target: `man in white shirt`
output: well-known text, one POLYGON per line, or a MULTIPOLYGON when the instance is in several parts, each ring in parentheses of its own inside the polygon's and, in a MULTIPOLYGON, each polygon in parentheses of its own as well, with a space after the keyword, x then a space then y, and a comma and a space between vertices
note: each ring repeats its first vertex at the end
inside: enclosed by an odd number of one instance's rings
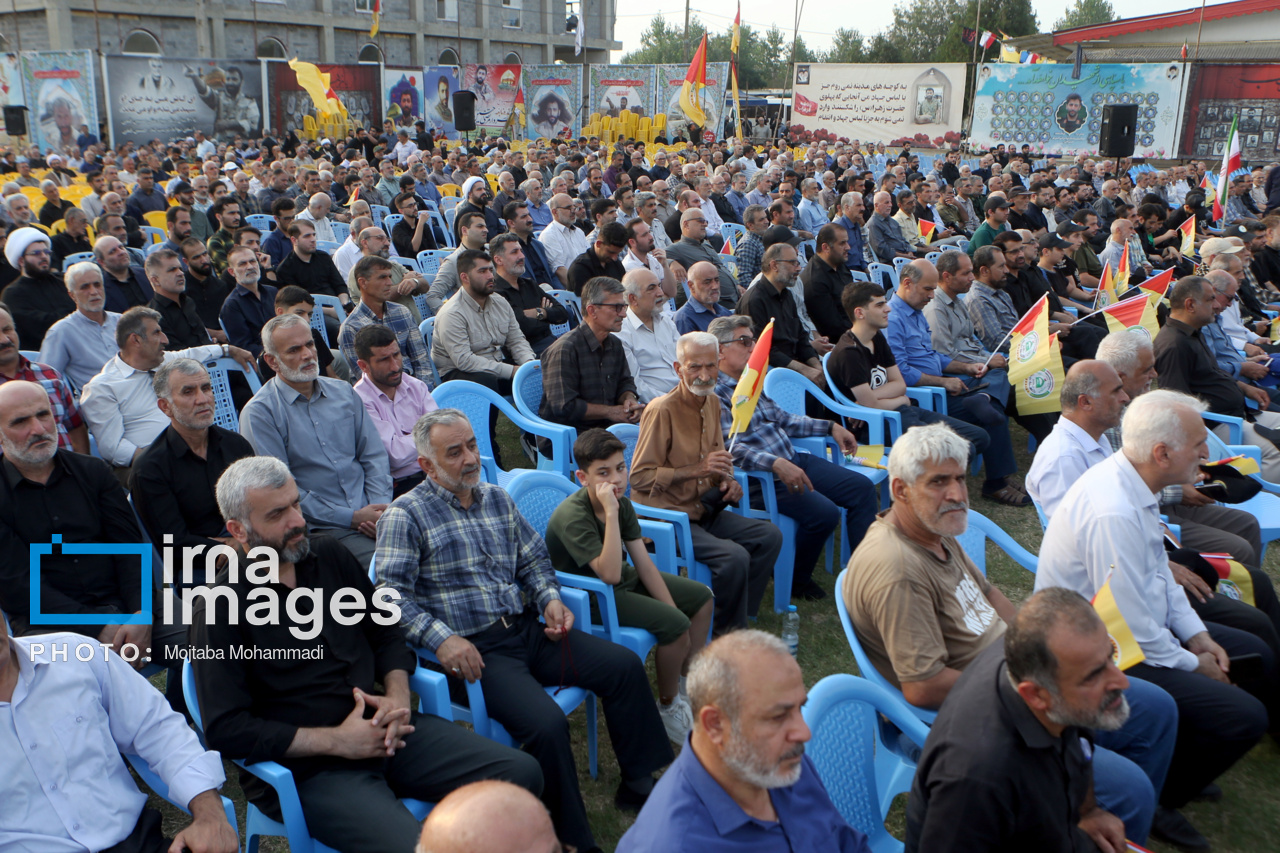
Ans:
POLYGON ((329 215, 333 203, 331 198, 327 193, 317 192, 310 197, 307 207, 295 217, 297 221, 311 221, 315 228, 316 240, 333 243, 337 241, 329 215))
POLYGON ((634 197, 634 203, 637 219, 643 222, 649 228, 655 247, 663 250, 664 254, 666 250, 673 242, 666 231, 664 223, 660 216, 660 210, 657 197, 653 192, 637 192, 634 197))
POLYGON ((406 167, 408 158, 419 150, 416 144, 409 139, 409 131, 402 127, 397 134, 397 144, 391 149, 390 154, 402 169, 406 167))
POLYGON ((1052 431, 1038 448, 1025 481, 1030 495, 1045 519, 1051 519, 1071 485, 1090 468, 1112 455, 1112 448, 1104 432, 1118 425, 1129 398, 1124 389, 1123 381, 1111 366, 1101 361, 1083 360, 1077 362, 1069 369, 1061 393, 1062 414, 1052 431))
POLYGON ((218 790, 226 779, 219 754, 204 749, 181 715, 170 709, 162 694, 115 653, 108 653, 84 636, 64 632, 17 639, 0 630, 0 707, 4 708, 6 725, 0 728, 0 759, 6 771, 0 775, 0 801, 5 802, 5 818, 0 833, 0 848, 28 850, 163 850, 171 848, 161 831, 161 814, 146 807, 147 796, 139 791, 120 753, 137 754, 162 778, 172 800, 186 806, 194 818, 172 841, 173 848, 200 853, 231 853, 239 848, 236 830, 229 825, 218 790), (75 653, 81 647, 94 650, 87 660, 75 653))
POLYGON ((1252 748, 1268 727, 1268 711, 1277 712, 1275 658, 1267 644, 1247 633, 1211 623, 1206 625, 1193 611, 1170 571, 1164 547, 1156 495, 1163 487, 1192 481, 1208 455, 1202 401, 1177 392, 1158 390, 1143 395, 1129 405, 1122 422, 1123 449, 1085 472, 1070 488, 1051 518, 1041 547, 1035 590, 1058 586, 1071 589, 1091 600, 1106 583, 1145 660, 1127 669, 1130 676, 1155 683, 1174 697, 1180 711, 1178 744, 1161 796, 1161 805, 1176 809, 1186 804, 1252 748), (1256 654, 1262 659, 1262 678, 1248 678, 1238 687, 1229 683, 1230 658, 1256 654))
POLYGON ((549 264, 560 281, 562 288, 569 288, 568 268, 578 256, 586 252, 589 247, 586 235, 574 225, 573 200, 568 194, 560 193, 553 196, 550 201, 553 222, 545 228, 537 238, 545 249, 549 264))
POLYGON ((76 388, 83 388, 117 354, 116 327, 121 314, 105 310, 105 292, 101 269, 94 263, 82 262, 70 266, 65 275, 67 290, 77 307, 76 311, 56 322, 45 335, 41 348, 39 361, 54 368, 67 377, 76 388))
POLYGON ((351 270, 363 254, 359 241, 360 235, 364 230, 373 226, 373 219, 368 216, 358 216, 353 219, 348 237, 333 254, 333 260, 335 265, 344 279, 348 279, 351 270))
POLYGON ((674 369, 677 342, 680 336, 672 319, 663 309, 666 299, 659 281, 652 271, 646 268, 636 268, 626 273, 622 280, 628 307, 621 329, 617 334, 623 345, 629 369, 636 386, 640 402, 647 403, 670 391, 678 385, 679 379, 674 369))
POLYGON ((169 424, 169 418, 158 408, 151 373, 165 361, 186 357, 202 362, 224 356, 234 357, 247 371, 255 370, 250 352, 230 345, 211 345, 167 352, 163 349, 169 340, 160 327, 161 314, 139 305, 119 316, 115 338, 120 351, 84 386, 81 408, 102 455, 113 467, 118 478, 126 484, 132 463, 169 424))
POLYGON ((626 223, 627 249, 622 258, 624 270, 648 269, 658 281, 666 298, 663 310, 669 315, 674 314, 674 303, 677 290, 679 286, 666 256, 665 250, 656 246, 656 236, 658 232, 653 229, 641 218, 637 217, 626 223))

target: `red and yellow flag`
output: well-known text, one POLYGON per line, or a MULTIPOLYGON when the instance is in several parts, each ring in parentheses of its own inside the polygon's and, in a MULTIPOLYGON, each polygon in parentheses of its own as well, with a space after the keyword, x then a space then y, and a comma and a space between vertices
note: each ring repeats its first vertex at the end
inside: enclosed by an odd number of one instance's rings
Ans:
POLYGON ((1098 310, 1119 302, 1119 297, 1116 274, 1108 261, 1104 266, 1099 278, 1099 286, 1095 294, 1094 310, 1098 310))
POLYGON ((379 34, 380 24, 381 0, 372 0, 372 20, 370 34, 370 38, 376 37, 379 34))
POLYGON ((1140 295, 1125 300, 1108 307, 1102 311, 1111 332, 1134 328, 1142 329, 1152 341, 1159 332, 1159 325, 1155 309, 1148 298, 1140 295))
POLYGON ((1242 474, 1247 475, 1260 475, 1260 467, 1257 461, 1250 456, 1242 455, 1239 455, 1212 462, 1201 463, 1206 466, 1223 465, 1228 465, 1242 474))
POLYGON ((926 220, 919 220, 919 231, 926 244, 931 243, 937 228, 936 224, 932 221, 926 220))
POLYGON ((740 41, 740 22, 741 18, 739 1, 736 15, 733 24, 730 51, 730 67, 732 90, 737 123, 737 129, 738 139, 745 141, 746 137, 744 130, 740 102, 738 69, 740 41))
POLYGON ((773 320, 771 319, 756 342, 746 368, 739 380, 732 397, 732 424, 729 439, 746 430, 755 411, 762 388, 771 348, 773 331, 773 320))
POLYGON ((319 116, 330 115, 347 116, 347 111, 330 83, 330 74, 321 72, 315 64, 300 61, 295 58, 287 63, 295 72, 298 84, 308 93, 319 116))
POLYGON ((1119 288, 1128 289, 1128 283, 1131 275, 1130 260, 1129 256, 1130 250, 1129 244, 1126 242, 1120 261, 1118 263, 1114 279, 1115 285, 1119 288))
POLYGON ((1166 295, 1174 280, 1175 269, 1171 268, 1141 282, 1138 286, 1147 296, 1153 305, 1158 304, 1166 295))
POLYGON ((1016 392, 1018 412, 1031 414, 1060 412, 1060 390, 1065 378, 1061 353, 1056 334, 1049 334, 1049 311, 1046 293, 1011 330, 1008 377, 1016 392))
POLYGON ((1121 670, 1125 670, 1145 660, 1145 655, 1132 632, 1119 608, 1110 585, 1111 575, 1093 597, 1092 605, 1105 624, 1112 647, 1113 659, 1121 670))
POLYGON ((1280 316, 1278 316, 1270 322, 1269 329, 1269 339, 1272 344, 1280 342, 1280 316))
POLYGON ((1200 554, 1214 569, 1218 575, 1217 592, 1227 597, 1254 606, 1255 602, 1252 577, 1242 564, 1234 560, 1227 554, 1200 554))
POLYGON ((735 252, 734 240, 731 234, 729 237, 725 238, 720 254, 729 256, 733 256, 735 252))
POLYGON ((1178 228, 1182 235, 1181 245, 1179 250, 1181 254, 1187 257, 1192 257, 1195 253, 1195 218, 1193 215, 1183 222, 1178 228))
POLYGON ((691 62, 682 86, 679 102, 682 111, 689 121, 699 127, 704 127, 707 119, 700 102, 700 92, 706 86, 707 46, 707 37, 705 32, 691 62))

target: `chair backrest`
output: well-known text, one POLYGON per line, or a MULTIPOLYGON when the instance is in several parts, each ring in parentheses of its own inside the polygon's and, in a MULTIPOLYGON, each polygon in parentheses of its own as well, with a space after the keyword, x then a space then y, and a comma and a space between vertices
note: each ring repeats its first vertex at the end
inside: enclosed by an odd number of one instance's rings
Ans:
POLYGON ((350 235, 350 227, 349 223, 335 222, 331 222, 330 224, 336 239, 341 243, 347 240, 350 235))
POLYGON ((722 237, 732 245, 736 249, 738 242, 746 232, 745 226, 734 223, 722 223, 721 230, 722 237))
POLYGON ((873 261, 868 267, 870 280, 881 286, 888 295, 897 287, 898 279, 897 271, 893 266, 873 261))
MULTIPOLYGON (((607 429, 624 443, 624 458, 628 471, 630 471, 633 456, 639 435, 639 426, 635 424, 614 424, 607 429)), ((626 495, 630 496, 630 486, 628 482, 626 495)))
POLYGON ((936 263, 941 256, 941 251, 933 251, 926 254, 926 258, 925 259, 931 263, 936 263))
POLYGON ((543 394, 543 383, 540 360, 532 360, 519 367, 514 375, 512 383, 513 397, 517 407, 522 413, 531 418, 539 418, 539 410, 543 394))
POLYGON ((264 238, 269 232, 275 228, 275 220, 271 215, 265 214, 251 214, 244 217, 245 224, 256 228, 261 232, 264 238))
POLYGON ((562 290, 555 289, 548 291, 548 295, 557 300, 570 314, 579 324, 583 322, 584 313, 580 297, 568 290, 562 290))
POLYGON ((29 350, 20 350, 20 355, 25 358, 30 362, 34 363, 39 361, 39 351, 29 350))
POLYGON ((800 258, 805 261, 811 260, 817 254, 817 247, 816 240, 806 240, 799 245, 800 258))
POLYGON ((490 439, 489 423, 492 416, 491 407, 495 407, 512 419, 524 420, 514 407, 495 392, 480 384, 464 380, 453 380, 439 384, 432 394, 440 408, 456 408, 463 412, 471 423, 481 455, 496 459, 490 439))
POLYGON ((371 214, 374 221, 375 225, 389 231, 389 228, 384 225, 385 218, 391 214, 390 208, 385 205, 370 203, 371 214))
POLYGON ((451 254, 451 250, 431 249, 420 251, 415 258, 419 272, 429 280, 433 280, 439 272, 442 262, 451 254))
POLYGON ((259 378, 255 373, 247 371, 233 359, 225 357, 207 361, 203 364, 209 374, 215 398, 215 424, 229 430, 238 432, 239 420, 234 406, 229 379, 229 371, 234 370, 241 372, 245 377, 251 390, 256 393, 262 387, 259 378))
POLYGON ((560 474, 543 471, 522 471, 507 485, 507 491, 521 514, 539 535, 545 537, 550 518, 560 504, 578 490, 577 485, 560 474))
POLYGON ((163 230, 167 228, 166 211, 149 211, 144 214, 144 219, 149 226, 163 230))
POLYGON ((461 203, 460 197, 442 192, 442 197, 440 206, 441 212, 446 212, 453 209, 461 203))
POLYGON ((167 234, 165 230, 150 226, 140 225, 139 230, 150 238, 150 243, 159 243, 164 242, 167 238, 167 234))
POLYGON ((316 244, 317 250, 325 252, 331 256, 338 251, 341 246, 340 243, 332 241, 322 241, 318 240, 316 244))
POLYGON ((403 215, 396 213, 388 214, 383 218, 383 227, 390 235, 390 231, 399 223, 403 221, 403 215))
POLYGON ((93 261, 93 252, 73 252, 62 259, 62 271, 65 272, 70 268, 72 264, 77 264, 83 261, 93 261))
POLYGON ((456 247, 456 242, 451 229, 440 211, 437 209, 430 212, 430 217, 433 228, 443 234, 445 239, 445 244, 450 247, 456 247))
POLYGON ((893 266, 896 271, 901 270, 901 268, 911 262, 912 258, 900 257, 893 258, 893 266))
POLYGON ((1037 557, 1026 550, 992 520, 970 508, 968 512, 968 525, 965 532, 957 538, 962 548, 979 570, 986 574, 986 543, 988 539, 1005 551, 1007 555, 1024 568, 1035 574, 1038 562, 1037 557))
POLYGON ((412 295, 414 305, 418 312, 419 316, 425 318, 433 315, 430 307, 426 300, 425 294, 416 293, 412 295))
POLYGON ((317 309, 325 307, 333 307, 340 322, 344 321, 347 315, 346 311, 338 297, 321 294, 313 294, 317 309))
POLYGON ((435 320, 435 316, 428 316, 423 319, 419 325, 419 330, 423 337, 428 353, 428 361, 430 365, 433 376, 435 386, 439 387, 441 383, 440 377, 434 360, 431 356, 431 349, 433 332, 435 320))

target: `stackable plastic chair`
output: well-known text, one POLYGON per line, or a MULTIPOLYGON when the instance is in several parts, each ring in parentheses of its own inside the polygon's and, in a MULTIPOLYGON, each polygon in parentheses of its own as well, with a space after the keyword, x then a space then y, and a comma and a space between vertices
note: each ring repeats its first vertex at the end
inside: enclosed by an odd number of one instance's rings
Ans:
POLYGON ((256 393, 261 388, 261 381, 255 372, 245 370, 240 363, 229 357, 222 357, 204 362, 204 366, 209 375, 215 399, 215 425, 238 433, 239 423, 238 415, 235 409, 230 387, 229 377, 230 371, 237 371, 244 375, 252 392, 256 393))

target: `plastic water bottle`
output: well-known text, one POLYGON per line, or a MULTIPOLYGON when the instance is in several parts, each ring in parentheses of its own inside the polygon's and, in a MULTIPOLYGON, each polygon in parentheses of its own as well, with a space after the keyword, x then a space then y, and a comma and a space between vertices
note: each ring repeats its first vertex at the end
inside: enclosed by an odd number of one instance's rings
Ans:
POLYGON ((781 638, 792 655, 796 657, 798 646, 799 616, 795 605, 788 605, 787 610, 783 615, 781 638))

